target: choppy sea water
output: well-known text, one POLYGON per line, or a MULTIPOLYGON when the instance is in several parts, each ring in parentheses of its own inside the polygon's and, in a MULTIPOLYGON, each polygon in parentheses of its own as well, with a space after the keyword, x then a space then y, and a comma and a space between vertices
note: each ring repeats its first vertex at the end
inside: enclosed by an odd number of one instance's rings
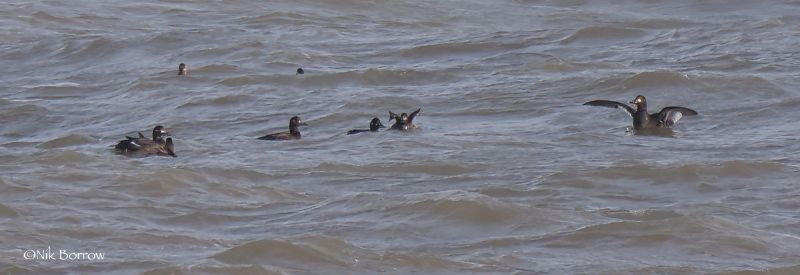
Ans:
POLYGON ((799 124, 800 1, 400 1, 76 1, 10 2, 0 6, 0 226, 0 273, 29 274, 361 274, 365 273, 668 274, 800 274, 799 124), (695 108, 701 115, 681 119, 672 138, 629 135, 630 117, 617 110, 580 105, 588 100, 605 99, 627 102, 639 94, 647 96, 652 110, 671 105, 695 108), (148 133, 156 123, 169 127, 175 140, 177 157, 130 158, 112 153, 110 145, 138 131, 148 133), (388 124, 388 112, 410 112, 420 106, 423 112, 414 122, 423 130, 410 134, 391 132, 344 135, 351 128, 365 128, 375 115, 388 124), (308 122, 300 141, 260 142, 256 137, 284 129, 294 114, 308 122), (104 253, 104 259, 60 260, 58 250, 74 253, 104 253), (27 258, 25 251, 51 248, 57 259, 27 258), (180 62, 189 64, 189 76, 176 76, 180 62), (299 66, 307 73, 294 75, 299 66))

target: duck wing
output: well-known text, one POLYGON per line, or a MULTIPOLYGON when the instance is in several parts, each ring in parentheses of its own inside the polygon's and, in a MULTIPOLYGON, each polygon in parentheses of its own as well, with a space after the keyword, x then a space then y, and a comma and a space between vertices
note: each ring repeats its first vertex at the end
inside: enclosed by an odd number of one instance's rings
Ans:
POLYGON ((631 107, 626 104, 614 101, 604 100, 593 100, 595 101, 590 101, 583 104, 583 105, 592 106, 598 106, 612 108, 616 108, 625 111, 629 116, 633 117, 636 111, 631 107))
POLYGON ((411 113, 408 118, 408 122, 406 123, 410 124, 412 123, 414 118, 420 113, 421 109, 422 108, 418 108, 418 109, 411 113))
POLYGON ((129 138, 129 139, 120 141, 115 145, 115 149, 121 151, 121 152, 136 151, 140 150, 142 147, 142 145, 138 143, 138 140, 129 138))
POLYGON ((697 115, 697 112, 689 108, 673 106, 669 106, 662 109, 658 114, 658 122, 662 125, 666 127, 672 127, 676 123, 684 116, 688 116, 697 115))

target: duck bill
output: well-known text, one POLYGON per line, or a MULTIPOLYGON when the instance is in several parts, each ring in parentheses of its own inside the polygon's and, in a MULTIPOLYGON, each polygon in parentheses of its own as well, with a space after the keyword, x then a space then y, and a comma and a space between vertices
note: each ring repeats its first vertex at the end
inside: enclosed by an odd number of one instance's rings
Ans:
POLYGON ((308 126, 308 124, 306 122, 302 121, 297 124, 303 126, 308 126))

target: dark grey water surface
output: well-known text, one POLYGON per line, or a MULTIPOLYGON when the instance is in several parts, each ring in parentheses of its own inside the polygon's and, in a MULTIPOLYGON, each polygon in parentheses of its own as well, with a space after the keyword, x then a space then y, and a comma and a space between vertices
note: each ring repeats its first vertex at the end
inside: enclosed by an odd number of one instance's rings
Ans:
POLYGON ((777 274, 800 274, 799 132, 800 1, 244 1, 75 1, 10 2, 0 8, 0 273, 231 274, 478 273, 607 274, 770 272, 777 274), (618 110, 580 105, 594 99, 628 101, 638 94, 647 96, 653 109, 673 105, 694 108, 701 116, 683 118, 677 125, 675 138, 629 135, 630 118, 618 110), (130 158, 114 154, 108 146, 137 131, 149 132, 156 123, 171 128, 179 157, 130 158), (423 107, 416 122, 422 131, 412 134, 386 132, 345 136, 347 129, 366 127, 373 116, 388 119, 388 111, 407 112, 423 107), (104 252, 104 260, 25 260, 24 251, 50 248, 79 252, 104 252), (302 141, 264 142, 254 137, 284 129, 293 114, 306 119, 302 141), (190 75, 177 77, 177 64, 188 63, 190 75), (298 66, 307 70, 305 75, 293 74, 298 66))

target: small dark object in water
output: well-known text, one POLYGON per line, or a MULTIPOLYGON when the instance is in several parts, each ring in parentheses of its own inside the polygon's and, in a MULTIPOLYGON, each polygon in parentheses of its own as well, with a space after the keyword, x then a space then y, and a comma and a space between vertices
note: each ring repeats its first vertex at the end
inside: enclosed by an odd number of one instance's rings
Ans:
POLYGON ((188 69, 186 64, 184 63, 180 63, 179 66, 179 70, 178 75, 188 75, 188 69))

